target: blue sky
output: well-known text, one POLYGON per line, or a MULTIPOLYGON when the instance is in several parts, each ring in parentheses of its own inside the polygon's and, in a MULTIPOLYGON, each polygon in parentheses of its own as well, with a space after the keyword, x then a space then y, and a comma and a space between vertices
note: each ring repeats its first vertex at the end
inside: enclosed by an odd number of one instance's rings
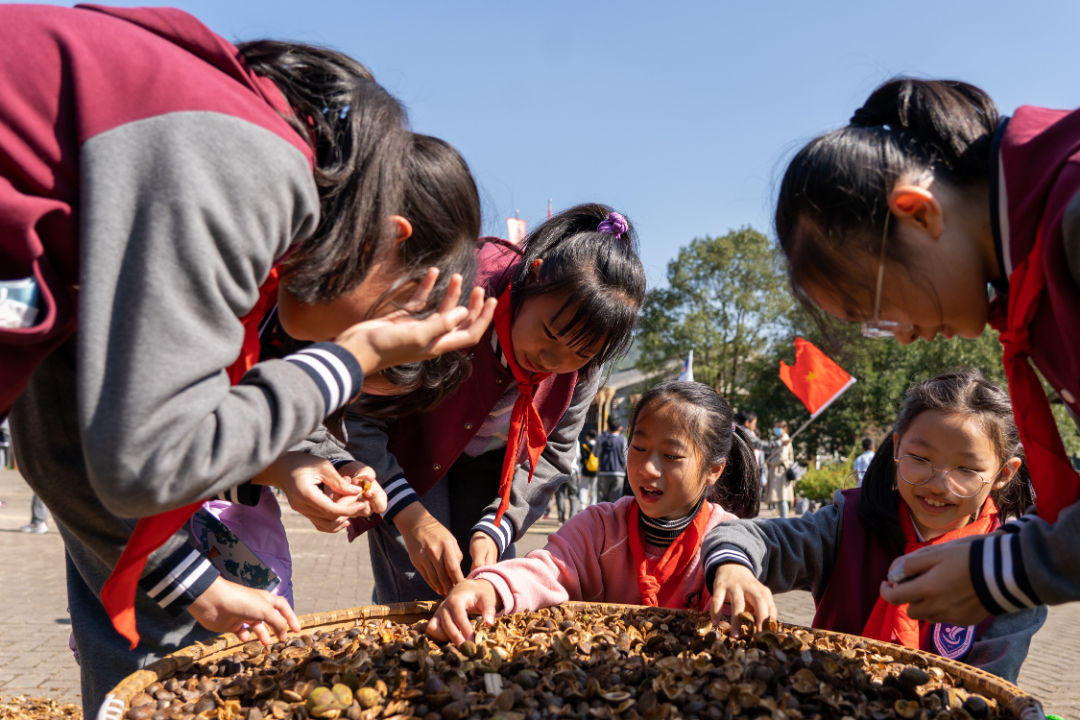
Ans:
POLYGON ((179 0, 175 5, 192 13, 230 41, 269 37, 330 45, 361 60, 408 107, 413 129, 442 137, 456 146, 470 163, 481 190, 487 233, 505 235, 505 217, 519 211, 531 228, 544 219, 550 197, 556 210, 583 201, 602 201, 624 211, 636 225, 651 286, 664 284, 667 263, 690 239, 748 225, 771 235, 771 206, 775 185, 789 155, 813 136, 843 124, 876 85, 895 74, 963 79, 985 88, 1006 114, 1022 103, 1071 108, 1080 105, 1080 88, 1073 73, 1080 69, 1080 3, 1070 2, 955 2, 697 2, 611 2, 367 1, 179 0))

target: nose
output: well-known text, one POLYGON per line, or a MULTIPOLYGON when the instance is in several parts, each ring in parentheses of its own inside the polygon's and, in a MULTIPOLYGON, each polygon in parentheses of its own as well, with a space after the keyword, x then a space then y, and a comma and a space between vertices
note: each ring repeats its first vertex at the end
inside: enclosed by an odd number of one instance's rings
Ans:
POLYGON ((659 478, 661 475, 658 455, 654 453, 647 455, 641 467, 641 474, 647 478, 659 478))

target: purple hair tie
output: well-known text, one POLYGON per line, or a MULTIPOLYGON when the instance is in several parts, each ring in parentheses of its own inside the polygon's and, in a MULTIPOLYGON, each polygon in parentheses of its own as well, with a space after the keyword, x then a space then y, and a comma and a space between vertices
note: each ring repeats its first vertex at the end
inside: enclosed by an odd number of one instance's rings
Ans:
POLYGON ((608 218, 600 223, 597 228, 597 232, 613 234, 616 238, 620 238, 628 231, 629 227, 628 223, 625 217, 619 213, 613 211, 609 213, 608 218))

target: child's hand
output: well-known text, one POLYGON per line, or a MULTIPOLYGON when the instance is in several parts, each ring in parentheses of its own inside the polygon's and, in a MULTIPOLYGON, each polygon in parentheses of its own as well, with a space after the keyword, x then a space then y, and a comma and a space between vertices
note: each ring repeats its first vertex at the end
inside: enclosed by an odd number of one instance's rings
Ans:
POLYGON ((724 563, 717 568, 714 579, 711 602, 711 616, 714 623, 718 623, 723 620, 723 607, 726 602, 730 604, 730 623, 732 636, 738 637, 739 633, 738 615, 747 609, 755 616, 757 629, 762 631, 766 618, 776 619, 778 615, 771 591, 757 579, 747 567, 737 563, 724 563))
POLYGON ((440 605, 427 626, 427 633, 436 640, 443 641, 450 640, 456 645, 460 645, 474 635, 474 628, 469 616, 470 612, 479 613, 486 624, 493 624, 498 602, 496 590, 490 582, 480 579, 467 579, 457 584, 440 605))
POLYGON ((961 625, 977 624, 987 617, 988 611, 982 605, 974 588, 969 565, 970 545, 979 536, 972 536, 933 546, 925 547, 896 559, 888 574, 897 581, 882 581, 880 588, 881 597, 892 604, 908 604, 907 614, 912 618, 961 625))
MULTIPOLYGON (((376 479, 375 472, 370 466, 358 461, 354 461, 336 468, 341 477, 349 483, 348 488, 349 492, 359 487, 361 493, 356 497, 356 513, 351 517, 367 517, 374 514, 379 514, 386 510, 387 504, 387 495, 376 479)), ((335 500, 341 499, 336 490, 331 489, 331 497, 335 500)))
MULTIPOLYGON (((343 477, 328 460, 302 452, 290 452, 284 454, 253 479, 257 483, 276 486, 283 491, 291 507, 308 518, 316 528, 324 532, 337 532, 347 527, 349 518, 368 515, 373 511, 382 511, 375 507, 378 502, 385 509, 385 493, 379 488, 369 495, 362 490, 362 486, 343 477)), ((354 477, 367 477, 374 481, 374 472, 360 463, 353 462, 343 467, 354 477)))
POLYGON ((498 547, 494 540, 488 535, 482 532, 476 532, 471 536, 469 549, 472 569, 494 564, 498 561, 498 547))
POLYGON ((188 612, 206 629, 217 632, 234 632, 242 642, 250 641, 252 633, 267 647, 275 642, 274 635, 280 641, 288 640, 288 630, 299 632, 302 626, 286 599, 263 590, 251 588, 231 582, 219 576, 188 608, 188 612))
POLYGON ((400 310, 385 316, 353 325, 334 340, 352 353, 360 364, 365 374, 373 373, 390 366, 427 359, 449 351, 470 347, 477 343, 493 317, 496 299, 492 298, 485 300, 483 288, 475 287, 470 293, 467 307, 458 307, 462 289, 462 278, 456 274, 451 279, 445 296, 437 311, 422 320, 412 314, 423 308, 438 276, 438 268, 429 268, 412 299, 400 310))
POLYGON ((393 520, 404 540, 413 565, 432 589, 441 595, 447 595, 453 587, 464 579, 460 566, 463 555, 453 534, 428 512, 421 503, 415 501, 396 515, 393 520))

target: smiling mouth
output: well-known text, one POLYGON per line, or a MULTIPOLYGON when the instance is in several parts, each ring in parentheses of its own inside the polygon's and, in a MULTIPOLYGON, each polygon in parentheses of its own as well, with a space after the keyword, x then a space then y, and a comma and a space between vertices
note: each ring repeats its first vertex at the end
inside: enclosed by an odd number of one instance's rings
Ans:
POLYGON ((641 487, 640 491, 643 496, 649 498, 657 498, 663 495, 663 491, 657 489, 641 487))
POLYGON ((953 507, 954 504, 936 500, 928 497, 921 497, 920 501, 924 504, 935 510, 944 510, 953 507))

